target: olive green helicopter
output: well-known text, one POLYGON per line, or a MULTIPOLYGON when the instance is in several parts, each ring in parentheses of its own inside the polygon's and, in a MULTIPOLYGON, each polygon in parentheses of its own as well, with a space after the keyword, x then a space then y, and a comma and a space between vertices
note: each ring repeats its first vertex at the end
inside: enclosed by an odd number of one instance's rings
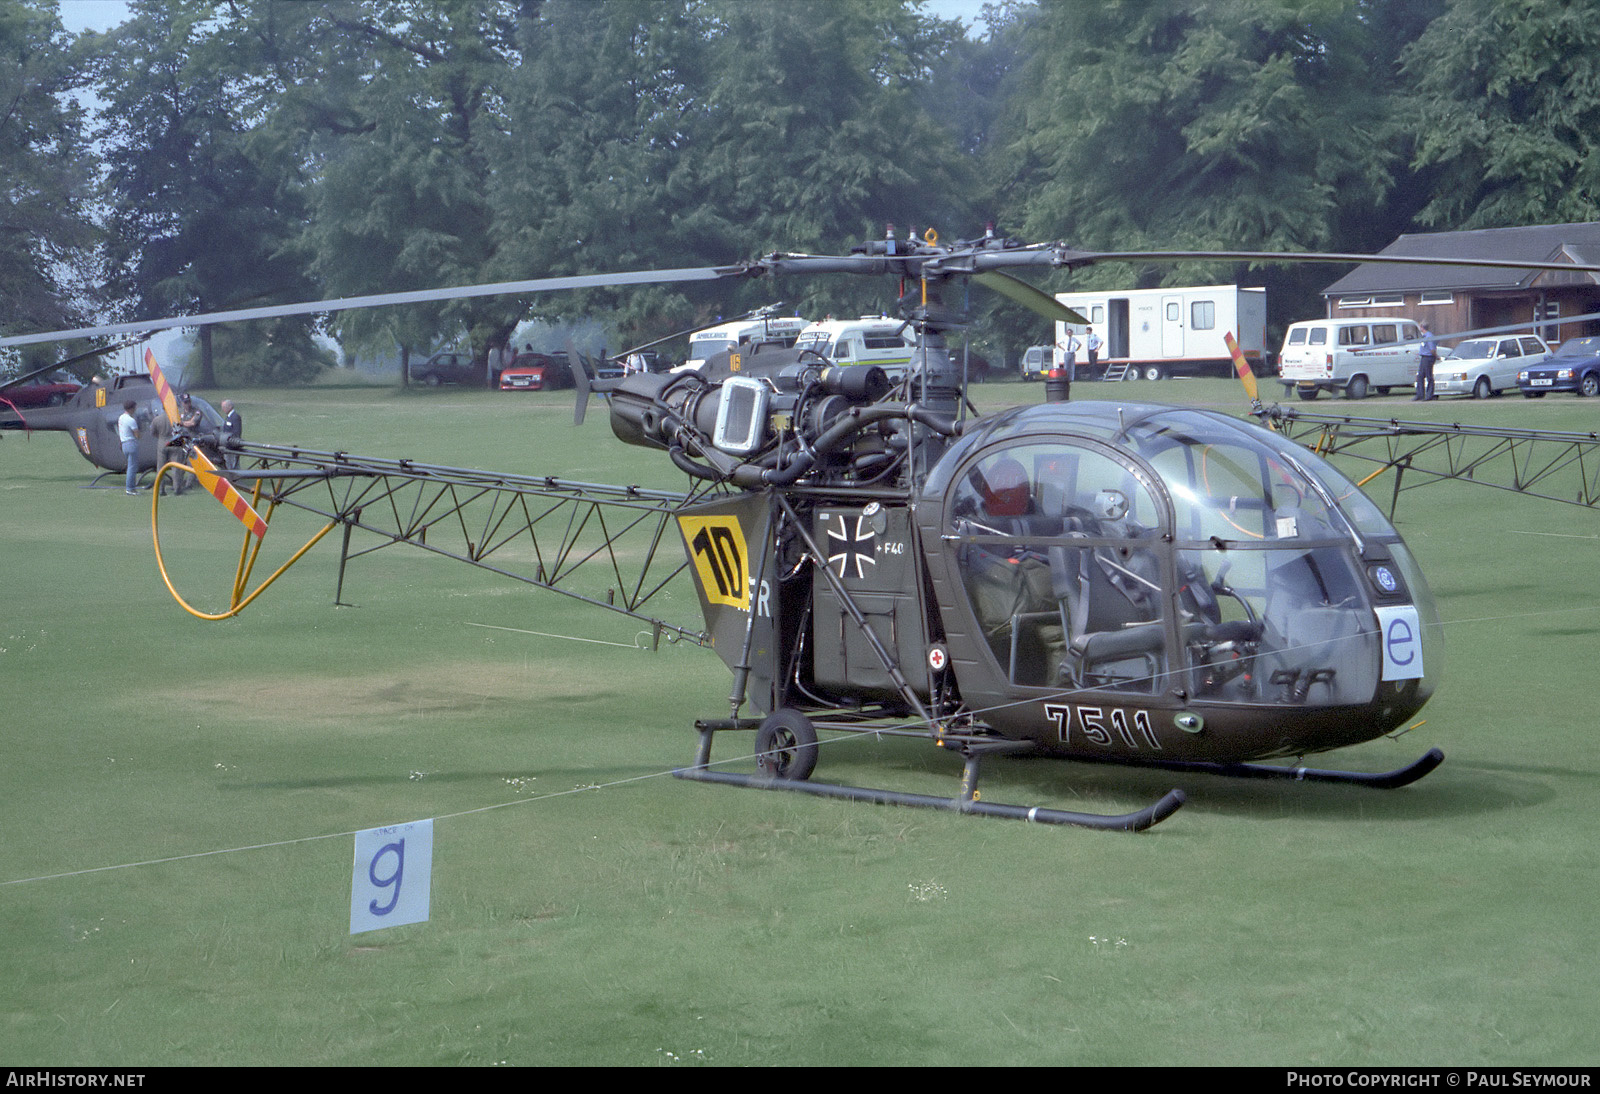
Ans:
POLYGON ((730 266, 567 277, 317 302, 1 340, 0 345, 469 296, 677 282, 842 274, 895 278, 900 316, 917 341, 903 379, 869 366, 842 366, 804 346, 725 351, 698 370, 589 379, 574 352, 579 420, 593 395, 604 398, 616 439, 658 451, 686 476, 685 491, 668 492, 363 457, 260 442, 231 442, 238 469, 222 467, 212 439, 186 438, 187 457, 159 473, 191 472, 246 524, 246 546, 227 609, 205 612, 188 603, 162 565, 172 595, 201 619, 235 616, 290 565, 250 590, 247 569, 280 506, 315 513, 326 523, 293 559, 330 532, 341 531, 340 592, 348 560, 400 543, 441 554, 647 622, 655 639, 710 645, 733 675, 725 710, 698 720, 694 761, 674 773, 686 779, 1107 829, 1143 830, 1171 815, 1186 799, 1178 788, 1137 812, 1108 815, 990 802, 977 789, 985 757, 1029 755, 1227 775, 1399 787, 1423 777, 1444 759, 1436 748, 1394 772, 1326 770, 1282 762, 1394 734, 1416 716, 1436 688, 1443 659, 1438 615, 1421 567, 1389 519, 1339 469, 1270 428, 1247 365, 1235 355, 1256 419, 1138 401, 1054 401, 983 415, 969 413, 962 362, 945 338, 968 321, 953 291, 972 281, 1057 320, 1084 319, 1011 273, 1118 261, 1417 262, 1390 256, 1245 252, 1093 252, 1003 239, 992 231, 969 241, 875 239, 839 256, 777 253, 730 266), (812 779, 829 740, 861 735, 921 738, 963 760, 958 792, 945 798, 812 779), (658 615, 659 590, 686 573, 704 620, 698 628, 658 615), (754 772, 712 759, 718 735, 754 732, 754 772), (619 579, 623 529, 649 543, 637 581, 619 579), (623 515, 582 546, 571 530, 602 509, 623 515), (455 547, 445 541, 473 504, 490 514, 455 547), (532 539, 538 564, 520 573, 503 545, 532 539), (604 591, 577 587, 570 576, 598 559, 604 591), (546 547, 549 516, 563 531, 546 547))

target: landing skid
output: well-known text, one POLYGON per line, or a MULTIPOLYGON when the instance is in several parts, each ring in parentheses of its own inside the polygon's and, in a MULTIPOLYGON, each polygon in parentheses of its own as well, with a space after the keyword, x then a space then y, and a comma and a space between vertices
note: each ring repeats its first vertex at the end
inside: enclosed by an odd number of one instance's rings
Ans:
POLYGON ((753 775, 713 770, 709 765, 710 740, 716 729, 750 728, 733 722, 699 722, 701 741, 695 767, 674 769, 673 776, 696 781, 769 790, 781 790, 852 801, 926 808, 1039 823, 1121 831, 1144 831, 1175 813, 1187 800, 1183 791, 1175 789, 1147 808, 1126 814, 1103 815, 981 801, 977 792, 978 769, 983 756, 997 752, 1013 753, 1032 749, 1030 743, 1010 741, 967 745, 962 748, 965 762, 959 795, 952 798, 817 782, 764 774, 753 775))
POLYGON ((1154 767, 1164 770, 1207 773, 1235 777, 1262 779, 1285 779, 1310 782, 1326 782, 1363 786, 1379 789, 1392 789, 1409 785, 1430 773, 1443 762, 1444 754, 1439 748, 1433 748, 1410 764, 1387 772, 1371 773, 1301 767, 1287 767, 1247 763, 1224 764, 1203 762, 1159 761, 1138 765, 1154 767))

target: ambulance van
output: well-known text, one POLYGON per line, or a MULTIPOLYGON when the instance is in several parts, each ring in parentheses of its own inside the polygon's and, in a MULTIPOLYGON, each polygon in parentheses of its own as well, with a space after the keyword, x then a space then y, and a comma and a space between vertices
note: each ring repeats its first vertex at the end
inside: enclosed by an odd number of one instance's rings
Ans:
POLYGON ((904 321, 883 316, 864 316, 853 320, 826 320, 812 323, 800 333, 795 348, 809 349, 840 365, 878 365, 893 379, 904 377, 916 344, 916 335, 904 321))
POLYGON ((807 326, 807 320, 800 317, 764 317, 743 319, 698 331, 690 336, 688 360, 671 371, 700 370, 708 359, 720 353, 747 347, 751 350, 768 345, 792 347, 797 337, 807 326))

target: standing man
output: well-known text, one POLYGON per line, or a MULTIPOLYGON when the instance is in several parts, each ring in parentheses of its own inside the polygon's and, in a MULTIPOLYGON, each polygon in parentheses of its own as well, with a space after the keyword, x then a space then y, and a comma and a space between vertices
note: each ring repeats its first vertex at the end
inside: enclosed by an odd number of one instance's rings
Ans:
POLYGON ((1075 380, 1075 363, 1078 350, 1082 348, 1082 344, 1070 326, 1066 330, 1066 338, 1057 344, 1063 355, 1063 365, 1069 381, 1075 380))
POLYGON ((1097 365, 1098 356, 1103 343, 1099 336, 1094 332, 1092 326, 1086 326, 1086 345, 1091 379, 1094 378, 1094 372, 1097 365))
MULTIPOLYGON (((199 410, 194 404, 191 395, 186 392, 181 395, 178 402, 179 420, 171 426, 171 434, 163 451, 161 463, 184 462, 185 456, 182 440, 196 438, 199 434, 204 421, 199 410)), ((173 474, 173 495, 182 495, 185 491, 189 477, 180 471, 173 474)))
POLYGON ((238 453, 229 442, 242 440, 242 417, 231 400, 225 399, 221 403, 224 419, 220 437, 226 467, 230 470, 237 469, 238 453))
POLYGON ((510 362, 506 360, 507 351, 498 340, 490 343, 487 357, 486 380, 486 387, 492 390, 497 385, 499 375, 510 362))
POLYGON ((117 421, 117 431, 126 463, 125 494, 137 497, 138 467, 138 440, 140 431, 136 417, 137 402, 130 400, 123 403, 123 413, 117 421))
POLYGON ((1422 334, 1415 394, 1412 401, 1423 401, 1435 399, 1433 369, 1437 359, 1437 351, 1436 340, 1428 324, 1424 322, 1419 324, 1422 334))

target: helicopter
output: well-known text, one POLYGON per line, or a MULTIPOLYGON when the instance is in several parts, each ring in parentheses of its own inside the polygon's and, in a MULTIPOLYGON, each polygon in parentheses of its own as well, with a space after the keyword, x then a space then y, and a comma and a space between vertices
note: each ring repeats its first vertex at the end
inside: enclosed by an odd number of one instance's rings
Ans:
MULTIPOLYGON (((804 348, 724 351, 699 371, 590 380, 574 352, 579 422, 593 393, 605 397, 615 438, 661 452, 692 484, 682 496, 597 487, 229 440, 240 469, 220 471, 194 439, 188 463, 160 470, 195 470, 260 540, 276 506, 302 507, 329 521, 294 557, 342 526, 341 588, 353 530, 447 554, 438 541, 460 512, 432 508, 460 492, 487 498, 498 522, 529 496, 648 513, 677 533, 705 622, 701 633, 646 614, 647 603, 571 594, 713 648, 734 677, 726 716, 701 718, 694 763, 673 773, 686 779, 1106 829, 1146 830, 1184 805, 1180 788, 1135 813, 1103 815, 989 802, 977 790, 981 762, 990 756, 1035 754, 1078 761, 1394 788, 1419 780, 1444 760, 1436 748, 1396 771, 1368 773, 1262 762, 1343 748, 1398 731, 1435 691, 1443 663, 1436 607, 1417 560, 1384 514, 1334 466, 1261 424, 1208 411, 1135 403, 1059 402, 968 418, 961 365, 944 341, 967 317, 943 298, 949 286, 971 279, 1052 317, 1081 321, 1055 300, 1005 271, 1021 267, 1070 268, 1112 260, 1373 261, 1373 256, 1206 252, 1090 252, 993 236, 941 245, 931 229, 922 239, 870 241, 844 256, 773 254, 736 266, 540 280, 445 290, 454 295, 793 274, 848 273, 897 277, 900 314, 919 336, 910 367, 897 383, 876 367, 841 366, 804 348), (948 798, 812 781, 823 733, 920 737, 963 758, 960 789, 948 798), (716 735, 755 731, 756 774, 722 770, 710 758, 716 735)), ((420 298, 416 293, 273 308, 306 313, 420 298)), ((492 543, 479 539, 452 556, 488 568, 492 543)), ((201 618, 230 618, 284 570, 250 594, 237 579, 231 609, 201 618)), ((544 561, 529 583, 565 592, 544 561)), ((174 318, 172 326, 249 317, 249 313, 174 318)), ((1240 371, 1256 414, 1263 415, 1247 366, 1240 371)))
MULTIPOLYGON (((165 461, 165 444, 169 437, 171 422, 177 420, 176 405, 170 414, 164 406, 162 391, 165 379, 152 374, 154 357, 147 352, 146 372, 120 375, 86 384, 62 405, 30 409, 0 418, 0 430, 50 431, 67 433, 82 456, 105 473, 122 473, 127 468, 117 431, 117 422, 127 401, 136 403, 134 415, 139 427, 137 469, 142 473, 156 471, 165 461)), ((201 415, 205 430, 214 433, 220 430, 224 419, 217 409, 197 395, 190 398, 201 415)))

